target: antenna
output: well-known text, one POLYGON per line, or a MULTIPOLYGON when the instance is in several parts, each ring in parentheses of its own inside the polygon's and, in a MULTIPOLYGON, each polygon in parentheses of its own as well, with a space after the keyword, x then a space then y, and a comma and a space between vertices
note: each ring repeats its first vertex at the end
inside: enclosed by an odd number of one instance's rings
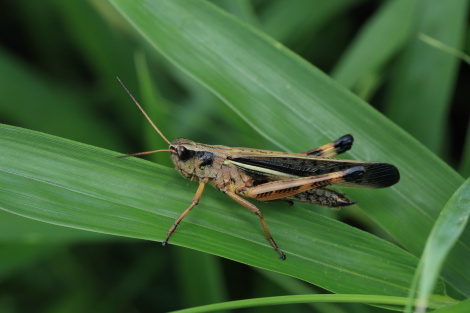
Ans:
MULTIPOLYGON (((134 102, 146 118, 161 137, 170 145, 171 145, 171 143, 162 133, 153 122, 145 111, 128 89, 120 79, 119 77, 116 77, 119 82, 134 102)), ((125 156, 132 156, 146 154, 163 151, 170 151, 168 150, 155 150, 157 151, 152 151, 150 152, 127 155, 125 156)))
POLYGON ((151 154, 159 152, 163 152, 166 151, 171 152, 171 150, 169 149, 160 149, 162 150, 158 150, 143 152, 129 154, 118 156, 116 157, 118 158, 122 158, 135 156, 139 156, 144 155, 151 154))

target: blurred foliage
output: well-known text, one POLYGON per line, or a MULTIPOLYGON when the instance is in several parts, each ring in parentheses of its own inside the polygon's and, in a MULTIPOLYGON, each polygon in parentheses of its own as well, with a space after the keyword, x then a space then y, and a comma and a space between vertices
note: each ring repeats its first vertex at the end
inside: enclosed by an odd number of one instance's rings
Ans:
MULTIPOLYGON (((207 143, 264 148, 276 147, 228 107, 218 104, 222 101, 158 53, 105 1, 62 0, 20 1, 5 0, 0 3, 0 122, 50 134, 122 153, 157 149, 165 144, 148 126, 115 79, 118 75, 141 101, 168 138, 186 137, 207 143)), ((217 1, 211 3, 274 38, 357 94, 386 115, 465 177, 470 176, 470 139, 468 93, 470 82, 469 68, 454 56, 420 40, 418 35, 422 33, 468 54, 470 50, 469 26, 465 19, 469 1, 406 1, 338 0, 333 1, 285 0, 269 1, 257 0, 217 1)), ((289 294, 325 292, 291 277, 279 277, 235 262, 171 245, 164 248, 157 244, 46 224, 0 211, 2 229, 0 233, 0 312, 81 312, 93 310, 101 312, 160 312, 222 301, 289 294)), ((289 305, 288 310, 298 312, 380 312, 384 309, 357 304, 289 305)), ((328 215, 387 239, 392 240, 379 226, 360 213, 343 212, 338 214, 327 212, 328 215)), ((255 312, 285 312, 286 306, 246 309, 255 312)), ((170 166, 167 156, 157 155, 151 159, 170 166)), ((455 291, 448 290, 454 296, 463 297, 455 291)), ((181 189, 195 186, 183 183, 181 189)))

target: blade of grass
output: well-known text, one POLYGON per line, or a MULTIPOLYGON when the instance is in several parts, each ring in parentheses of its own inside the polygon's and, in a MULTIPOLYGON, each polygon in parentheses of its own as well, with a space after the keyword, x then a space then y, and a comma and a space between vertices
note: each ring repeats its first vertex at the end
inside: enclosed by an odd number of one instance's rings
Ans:
POLYGON ((258 18, 254 9, 252 1, 246 0, 233 1, 231 0, 214 0, 212 2, 245 22, 257 26, 259 23, 258 18))
POLYGON ((459 50, 449 46, 434 38, 422 33, 420 33, 419 35, 418 33, 418 38, 429 45, 443 51, 460 59, 470 65, 470 55, 467 54, 461 50, 459 50))
POLYGON ((452 93, 456 79, 459 61, 456 57, 446 52, 431 46, 419 39, 421 33, 434 38, 456 49, 460 49, 463 43, 464 34, 467 27, 466 20, 468 1, 464 0, 448 1, 431 0, 421 2, 420 17, 414 38, 404 52, 396 68, 395 76, 392 81, 386 101, 386 109, 387 115, 430 149, 439 155, 444 154, 447 117, 450 109, 452 93))
POLYGON ((0 243, 5 244, 45 244, 59 244, 83 242, 97 242, 123 240, 116 237, 69 228, 62 227, 50 224, 46 224, 35 220, 26 219, 14 214, 0 210, 0 229, 2 230, 0 233, 0 243))
MULTIPOLYGON (((386 296, 358 295, 339 295, 323 294, 321 295, 311 295, 289 296, 285 296, 264 298, 241 300, 214 304, 198 307, 175 311, 171 313, 188 313, 211 312, 224 309, 231 309, 252 307, 274 305, 300 303, 323 302, 348 303, 364 303, 394 306, 405 306, 407 299, 403 298, 386 296)), ((430 303, 430 308, 438 308, 452 303, 445 302, 437 302, 430 303)))
POLYGON ((380 9, 367 23, 362 29, 355 40, 347 50, 345 54, 332 72, 332 76, 345 87, 350 89, 355 90, 359 82, 372 73, 379 71, 404 45, 411 35, 416 17, 419 1, 398 0, 398 1, 383 2, 380 9))
MULTIPOLYGON (((145 1, 133 3, 122 0, 111 0, 118 9, 160 53, 219 96, 255 130, 284 150, 299 151, 311 148, 315 142, 326 142, 346 133, 352 133, 358 138, 355 149, 349 154, 358 159, 391 162, 399 167, 402 179, 396 186, 383 190, 352 190, 347 193, 354 199, 358 199, 362 208, 402 245, 417 255, 421 253, 428 234, 442 207, 463 180, 458 174, 415 140, 369 106, 279 44, 204 2, 145 1)), ((448 271, 458 273, 460 260, 470 260, 470 249, 463 249, 449 259, 446 265, 448 271)), ((456 280, 445 276, 453 286, 462 292, 470 295, 470 272, 456 280)), ((470 238, 470 231, 465 231, 460 239, 467 244, 470 238)))
MULTIPOLYGON (((418 280, 416 287, 418 298, 417 306, 414 312, 421 313, 426 311, 430 296, 435 284, 438 279, 440 271, 449 252, 454 246, 457 240, 464 230, 467 223, 470 212, 470 178, 466 181, 449 200, 435 224, 432 230, 425 247, 415 276, 418 280)), ((467 264, 461 264, 461 271, 467 271, 467 264)), ((414 288, 412 288, 410 295, 410 299, 414 298, 414 288)), ((411 313, 411 299, 406 311, 411 313)))
MULTIPOLYGON (((269 271, 263 270, 258 270, 257 272, 262 275, 269 280, 286 290, 288 294, 296 295, 307 294, 317 294, 321 293, 319 288, 316 288, 310 285, 306 285, 305 283, 294 278, 269 271)), ((309 305, 315 312, 324 313, 346 313, 351 311, 342 308, 340 305, 332 303, 309 303, 309 305)), ((361 309, 365 312, 367 312, 365 307, 361 309)))
MULTIPOLYGON (((155 124, 158 125, 159 129, 163 130, 166 137, 171 135, 166 131, 171 128, 167 126, 171 124, 169 109, 169 103, 163 99, 158 90, 154 87, 155 83, 152 79, 149 70, 149 65, 143 52, 139 51, 134 56, 136 71, 140 90, 141 100, 139 100, 144 109, 155 124)), ((155 130, 151 127, 149 123, 144 123, 142 130, 143 134, 142 135, 146 144, 145 150, 148 151, 155 150, 155 147, 166 147, 167 145, 161 137, 156 134, 155 130)), ((168 159, 166 155, 157 153, 149 156, 152 160, 164 165, 171 166, 171 160, 168 159)), ((134 107, 135 111, 143 117, 140 112, 137 112, 137 108, 133 103, 129 103, 134 107)))
MULTIPOLYGON (((0 127, 0 144, 2 151, 0 158, 0 208, 24 216, 64 226, 129 237, 160 241, 164 238, 169 227, 190 201, 197 186, 186 181, 174 170, 135 158, 117 159, 115 153, 35 132, 4 125, 0 127)), ((287 261, 281 261, 265 239, 258 221, 251 212, 242 208, 211 188, 207 188, 198 207, 187 216, 172 238, 171 243, 222 256, 248 264, 297 277, 335 292, 398 295, 406 296, 417 261, 412 255, 385 241, 347 225, 301 208, 292 209, 280 204, 260 204, 272 233, 288 257, 287 261)), ((436 292, 442 292, 441 285, 436 292)))
POLYGON ((454 305, 448 306, 441 309, 439 309, 432 312, 441 313, 466 313, 470 311, 470 299, 468 299, 454 305))
POLYGON ((260 14, 260 21, 265 32, 277 40, 286 44, 300 44, 305 45, 305 40, 310 40, 319 30, 322 27, 331 20, 340 15, 352 7, 359 5, 364 0, 355 0, 353 1, 347 0, 315 1, 305 0, 292 0, 290 1, 272 1, 260 14))

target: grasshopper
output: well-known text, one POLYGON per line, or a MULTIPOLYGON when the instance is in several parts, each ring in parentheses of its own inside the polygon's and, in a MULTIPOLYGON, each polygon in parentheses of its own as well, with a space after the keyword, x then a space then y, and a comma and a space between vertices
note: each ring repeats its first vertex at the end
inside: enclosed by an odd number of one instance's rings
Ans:
POLYGON ((206 184, 210 184, 258 216, 269 243, 278 252, 281 259, 285 260, 286 256, 279 248, 270 233, 262 213, 256 206, 243 198, 250 198, 260 201, 273 201, 278 200, 290 202, 296 201, 305 202, 336 209, 357 203, 348 199, 345 195, 326 188, 331 185, 361 188, 382 188, 391 186, 399 181, 400 176, 396 167, 387 163, 369 162, 341 159, 333 159, 332 157, 349 150, 354 138, 350 135, 343 136, 333 142, 314 149, 299 153, 293 153, 238 147, 201 144, 181 137, 170 142, 156 126, 128 89, 118 78, 120 83, 155 130, 169 145, 169 149, 165 149, 129 154, 121 157, 137 156, 165 151, 169 152, 176 169, 186 178, 199 181, 199 185, 190 205, 176 220, 169 230, 161 245, 166 245, 169 239, 185 216, 198 204, 206 184))

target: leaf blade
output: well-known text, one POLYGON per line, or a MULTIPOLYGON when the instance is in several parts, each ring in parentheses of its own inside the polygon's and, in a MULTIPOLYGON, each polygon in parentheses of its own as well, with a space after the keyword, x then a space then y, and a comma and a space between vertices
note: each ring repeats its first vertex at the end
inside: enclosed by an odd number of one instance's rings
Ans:
MULTIPOLYGON (((2 125, 0 129, 0 142, 4 152, 0 161, 0 189, 2 193, 0 207, 6 211, 55 224, 98 232, 143 239, 161 241, 174 220, 189 203, 196 186, 187 184, 175 171, 146 161, 135 159, 115 159, 115 153, 35 132, 2 125)), ((337 292, 355 292, 406 295, 417 259, 408 253, 389 243, 346 225, 301 208, 291 209, 281 205, 260 205, 260 209, 266 209, 265 217, 272 233, 288 256, 288 261, 281 261, 265 239, 258 221, 253 215, 214 190, 208 189, 201 200, 198 210, 187 216, 172 238, 171 243, 222 256, 259 267, 294 276, 337 292), (233 207, 233 210, 222 210, 221 207, 233 207), (306 251, 307 246, 313 248, 306 251)))
MULTIPOLYGON (((418 304, 418 312, 425 312, 433 287, 439 276, 439 273, 449 253, 464 230, 467 224, 470 213, 470 208, 468 204, 470 203, 470 178, 466 181, 449 200, 435 224, 430 234, 421 258, 419 269, 416 274, 419 278, 419 282, 417 286, 418 295, 419 299, 418 304)), ((460 272, 450 272, 449 275, 455 276, 456 281, 465 270, 465 264, 461 264, 460 272)), ((461 246, 456 250, 463 251, 469 248, 465 246, 461 246)))

